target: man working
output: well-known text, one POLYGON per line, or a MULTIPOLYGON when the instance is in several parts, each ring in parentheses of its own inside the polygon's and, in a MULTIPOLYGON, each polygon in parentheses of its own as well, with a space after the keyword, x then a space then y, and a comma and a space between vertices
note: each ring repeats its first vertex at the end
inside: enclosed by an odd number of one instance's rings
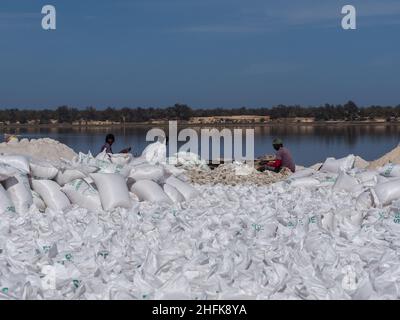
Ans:
MULTIPOLYGON (((113 153, 112 149, 112 145, 115 141, 115 138, 113 134, 107 134, 106 138, 105 139, 105 143, 101 148, 100 152, 106 151, 106 153, 113 153)), ((125 149, 121 151, 119 152, 121 153, 127 153, 131 151, 131 147, 125 149)))
POLYGON ((262 162, 261 167, 257 170, 262 171, 268 170, 272 171, 279 172, 284 168, 289 168, 294 174, 295 170, 295 163, 293 159, 289 150, 283 146, 283 141, 277 138, 273 140, 273 147, 276 151, 276 155, 275 159, 262 162))

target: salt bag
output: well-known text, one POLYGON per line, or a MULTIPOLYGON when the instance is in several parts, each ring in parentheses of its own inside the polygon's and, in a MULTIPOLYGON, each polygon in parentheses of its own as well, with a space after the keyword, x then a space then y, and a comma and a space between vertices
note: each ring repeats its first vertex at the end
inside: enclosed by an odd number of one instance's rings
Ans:
POLYGON ((46 205, 43 200, 37 192, 33 191, 32 190, 33 202, 33 203, 38 210, 42 212, 44 212, 46 208, 46 205))
POLYGON ((6 164, 17 169, 26 174, 30 174, 30 168, 28 159, 24 156, 18 155, 0 155, 0 163, 6 164))
POLYGON ((304 177, 300 178, 294 179, 289 179, 288 182, 291 187, 305 187, 303 188, 310 187, 314 187, 319 185, 320 183, 320 181, 314 178, 310 177, 304 177))
POLYGON ((129 177, 135 180, 135 181, 144 180, 151 180, 157 182, 161 181, 164 178, 165 172, 163 167, 149 164, 150 165, 143 165, 132 168, 130 172, 129 177))
POLYGON ((400 177, 400 165, 391 163, 388 164, 378 169, 379 174, 380 174, 385 177, 400 177))
POLYGON ((175 188, 170 185, 166 184, 164 184, 163 189, 164 191, 171 200, 175 203, 180 203, 185 201, 185 199, 183 195, 175 188))
POLYGON ((373 196, 375 204, 384 206, 389 205, 392 201, 400 199, 400 179, 392 181, 391 181, 376 185, 375 188, 371 189, 371 192, 373 196))
POLYGON ((72 204, 76 204, 80 207, 87 209, 94 212, 97 212, 102 210, 101 200, 100 199, 99 192, 92 187, 89 183, 82 179, 78 179, 68 183, 64 185, 61 190, 66 194, 72 204))
POLYGON ((160 203, 164 202, 165 203, 172 203, 171 200, 159 185, 153 181, 149 180, 140 180, 133 184, 131 188, 131 192, 135 194, 141 201, 146 201, 160 203))
POLYGON ((53 210, 58 211, 62 211, 70 206, 70 202, 68 198, 61 190, 60 186, 55 182, 51 180, 32 180, 32 186, 34 191, 38 193, 45 203, 47 207, 53 210))
POLYGON ((131 161, 133 157, 132 154, 128 153, 123 153, 121 154, 112 154, 110 155, 110 159, 113 164, 120 165, 127 165, 131 161))
POLYGON ((30 168, 31 174, 34 178, 37 178, 51 180, 55 178, 59 170, 50 163, 44 161, 32 160, 31 160, 29 166, 30 164, 30 168))
POLYGON ((333 187, 333 190, 338 191, 346 191, 352 193, 361 193, 362 189, 362 185, 360 185, 356 178, 353 177, 349 175, 344 172, 340 172, 336 181, 333 187))
POLYGON ((9 195, 2 185, 0 183, 0 214, 10 214, 10 213, 14 214, 16 211, 16 210, 9 195))
POLYGON ((4 163, 0 163, 0 181, 3 181, 15 175, 19 170, 4 163))
POLYGON ((127 208, 131 208, 131 202, 128 189, 125 181, 124 177, 119 174, 113 173, 95 173, 90 175, 94 182, 99 192, 100 196, 101 203, 104 210, 108 211, 114 209, 118 207, 127 208))
POLYGON ((86 177, 86 175, 82 172, 78 170, 74 169, 63 169, 65 170, 60 170, 56 176, 55 181, 61 186, 63 186, 68 183, 74 180, 78 179, 82 179, 86 177))
POLYGON ((316 170, 308 168, 304 168, 306 169, 302 169, 298 171, 297 171, 291 175, 290 176, 289 178, 292 179, 296 179, 306 177, 312 176, 313 174, 317 172, 316 170))
POLYGON ((193 187, 189 184, 182 181, 178 179, 173 176, 171 176, 167 179, 166 179, 165 183, 173 187, 179 191, 184 197, 187 201, 192 199, 198 196, 199 192, 193 187))
POLYGON ((29 182, 28 176, 22 172, 18 172, 14 177, 11 177, 4 181, 4 186, 8 193, 11 199, 14 204, 16 211, 22 213, 27 211, 33 203, 33 199, 29 182))
POLYGON ((355 160, 355 156, 353 155, 349 155, 349 156, 339 159, 331 158, 327 158, 320 170, 321 171, 327 172, 338 173, 341 171, 347 171, 353 168, 355 160))
POLYGON ((146 159, 146 161, 152 164, 162 163, 166 163, 166 159, 167 151, 166 144, 165 144, 158 141, 156 142, 151 144, 146 147, 142 153, 141 157, 145 159, 146 159))

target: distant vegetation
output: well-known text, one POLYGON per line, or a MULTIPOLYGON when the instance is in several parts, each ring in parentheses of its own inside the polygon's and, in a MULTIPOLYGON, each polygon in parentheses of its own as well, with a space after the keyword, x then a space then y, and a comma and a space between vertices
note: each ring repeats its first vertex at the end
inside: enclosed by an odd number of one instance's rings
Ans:
POLYGON ((40 110, 26 110, 10 109, 0 110, 0 122, 4 124, 17 123, 24 124, 34 122, 39 124, 60 123, 71 123, 79 121, 91 121, 134 122, 145 122, 153 120, 180 120, 187 121, 194 117, 232 116, 249 115, 269 117, 271 120, 280 119, 301 117, 308 118, 312 118, 316 121, 327 121, 331 120, 342 121, 362 121, 378 119, 393 120, 400 119, 400 105, 395 107, 391 106, 380 106, 358 107, 354 102, 350 101, 343 105, 333 105, 327 104, 323 106, 314 107, 292 106, 279 105, 271 108, 245 108, 247 107, 232 109, 219 108, 207 109, 193 109, 184 104, 175 104, 174 106, 165 108, 124 108, 120 109, 108 108, 102 110, 98 110, 92 107, 84 109, 80 109, 64 106, 59 107, 53 110, 48 109, 40 110))

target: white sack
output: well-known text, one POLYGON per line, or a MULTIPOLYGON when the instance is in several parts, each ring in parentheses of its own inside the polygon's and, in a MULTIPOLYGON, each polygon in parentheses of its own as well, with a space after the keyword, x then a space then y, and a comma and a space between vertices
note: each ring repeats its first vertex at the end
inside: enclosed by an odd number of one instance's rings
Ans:
POLYGON ((378 169, 379 174, 380 174, 385 177, 400 177, 400 165, 391 163, 388 164, 378 169))
POLYGON ((173 202, 178 203, 185 201, 185 199, 183 195, 175 188, 170 185, 166 184, 164 184, 163 189, 164 191, 167 195, 173 202))
POLYGON ((96 173, 89 175, 94 181, 99 192, 102 206, 104 210, 108 211, 114 209, 118 207, 127 208, 131 208, 131 203, 127 186, 124 177, 119 174, 111 173, 96 173))
POLYGON ((0 163, 0 181, 3 181, 13 176, 18 173, 19 170, 4 163, 0 163))
POLYGON ((78 179, 68 183, 61 189, 67 196, 71 202, 71 203, 95 212, 102 210, 101 200, 100 199, 99 192, 95 189, 83 179, 78 179))
POLYGON ((400 179, 392 181, 391 181, 377 185, 375 188, 371 189, 371 192, 374 198, 374 202, 378 205, 382 205, 384 206, 390 204, 392 201, 400 199, 400 179))
POLYGON ((59 170, 50 163, 43 161, 31 160, 30 163, 30 167, 31 175, 36 178, 51 180, 55 178, 59 170))
POLYGON ((86 177, 86 175, 82 172, 78 170, 74 169, 63 169, 65 170, 60 170, 56 176, 56 182, 61 186, 63 186, 68 183, 74 180, 78 179, 82 179, 86 177))
POLYGON ((339 159, 331 158, 327 158, 320 171, 336 173, 338 173, 341 171, 346 171, 352 169, 354 164, 355 159, 355 155, 350 155, 346 157, 339 159))
POLYGON ((148 162, 152 164, 162 163, 166 162, 166 157, 167 151, 166 146, 167 145, 162 143, 157 141, 157 142, 151 144, 146 147, 142 153, 141 157, 143 157, 148 162))
POLYGON ((308 168, 307 168, 297 171, 291 175, 290 176, 289 178, 292 179, 296 179, 306 177, 308 177, 316 173, 316 170, 308 168))
POLYGON ((4 186, 8 193, 15 207, 16 211, 22 213, 27 211, 33 203, 33 200, 29 182, 28 176, 22 172, 18 172, 14 177, 11 177, 4 181, 4 186))
POLYGON ((29 163, 28 159, 24 156, 16 155, 0 155, 0 163, 8 164, 9 165, 19 170, 24 173, 28 174, 30 171, 29 163))
POLYGON ((169 185, 170 185, 178 190, 184 197, 187 200, 193 199, 199 195, 199 192, 193 187, 189 184, 182 181, 172 176, 171 176, 164 182, 169 185))
POLYGON ((38 210, 44 212, 46 208, 46 205, 43 200, 38 193, 32 190, 33 202, 33 203, 38 210))
POLYGON ((333 190, 338 191, 346 191, 352 193, 358 193, 362 191, 362 187, 357 180, 357 179, 349 175, 344 172, 341 172, 338 176, 338 177, 333 187, 333 190))
POLYGON ((135 181, 144 180, 151 180, 156 182, 161 181, 164 177, 165 172, 163 167, 154 165, 143 165, 132 168, 130 172, 129 177, 135 180, 135 181))
POLYGON ((304 177, 302 178, 295 179, 291 180, 288 180, 288 184, 289 183, 291 187, 312 187, 316 186, 320 184, 320 181, 314 178, 310 177, 304 177))
POLYGON ((162 202, 171 203, 171 200, 159 185, 153 181, 149 180, 140 180, 133 184, 131 188, 131 192, 135 194, 141 201, 145 201, 161 203, 162 202))
POLYGON ((361 210, 363 210, 371 208, 373 205, 373 199, 370 191, 365 191, 359 195, 356 201, 356 207, 361 210))
POLYGON ((70 202, 66 195, 60 190, 60 186, 55 182, 51 180, 32 180, 32 186, 34 191, 38 193, 45 203, 47 207, 53 210, 58 211, 62 211, 70 206, 70 202))
POLYGON ((121 154, 112 154, 110 155, 110 159, 113 164, 122 165, 127 165, 132 159, 132 154, 128 153, 125 153, 121 154))
POLYGON ((17 211, 16 210, 8 193, 0 183, 0 214, 7 214, 14 213, 17 211))

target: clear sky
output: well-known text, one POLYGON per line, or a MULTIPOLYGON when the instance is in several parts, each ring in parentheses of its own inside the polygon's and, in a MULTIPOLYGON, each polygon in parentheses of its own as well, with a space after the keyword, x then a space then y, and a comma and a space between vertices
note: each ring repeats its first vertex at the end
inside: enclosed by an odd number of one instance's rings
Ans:
POLYGON ((360 105, 380 104, 400 105, 400 0, 279 0, 88 0, 0 0, 0 108, 13 107, 26 108, 55 107, 64 104, 80 107, 92 105, 98 107, 150 107, 167 106, 179 102, 195 107, 256 107, 286 104, 318 105, 325 103, 343 103, 351 99, 360 105), (57 31, 44 31, 41 27, 41 7, 46 4, 53 4, 57 10, 57 31), (341 7, 346 4, 353 4, 357 10, 357 31, 346 31, 341 28, 341 7))

